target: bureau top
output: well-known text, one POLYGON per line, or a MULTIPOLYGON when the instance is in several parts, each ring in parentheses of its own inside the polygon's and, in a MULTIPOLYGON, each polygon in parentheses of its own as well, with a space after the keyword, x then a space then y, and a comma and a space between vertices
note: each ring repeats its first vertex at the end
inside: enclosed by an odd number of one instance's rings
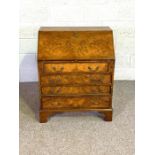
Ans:
POLYGON ((39 31, 44 31, 42 32, 47 31, 45 32, 52 31, 112 31, 110 27, 40 27, 39 31))
POLYGON ((115 58, 114 54, 113 35, 112 30, 108 27, 41 27, 39 31, 38 38, 38 60, 92 60, 113 59, 115 58))

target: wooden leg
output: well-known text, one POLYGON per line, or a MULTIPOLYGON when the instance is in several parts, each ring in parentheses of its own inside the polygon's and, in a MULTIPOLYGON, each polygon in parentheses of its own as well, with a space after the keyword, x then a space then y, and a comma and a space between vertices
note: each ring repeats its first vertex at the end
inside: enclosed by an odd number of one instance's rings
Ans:
POLYGON ((40 111, 39 116, 39 122, 42 123, 46 123, 48 120, 48 113, 46 112, 40 111))
POLYGON ((112 121, 112 111, 113 110, 109 111, 100 112, 102 116, 105 121, 112 121))
POLYGON ((53 112, 41 111, 40 110, 39 117, 39 122, 42 123, 46 123, 48 121, 48 117, 55 115, 57 113, 53 112))
MULTIPOLYGON (((52 116, 57 113, 60 113, 58 112, 54 112, 40 111, 39 114, 39 122, 42 123, 46 123, 48 121, 48 117, 51 116, 52 116)), ((112 109, 110 110, 108 110, 100 112, 102 118, 106 121, 112 121, 112 109)))

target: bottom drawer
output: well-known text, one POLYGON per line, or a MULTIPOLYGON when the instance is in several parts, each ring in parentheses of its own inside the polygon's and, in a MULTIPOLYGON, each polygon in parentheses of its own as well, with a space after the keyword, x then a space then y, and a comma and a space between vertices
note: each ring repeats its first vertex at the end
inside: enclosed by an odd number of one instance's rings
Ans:
POLYGON ((42 103, 42 108, 45 109, 63 108, 107 108, 111 106, 111 97, 107 96, 89 96, 77 97, 73 96, 75 97, 59 96, 60 97, 56 96, 51 96, 53 97, 42 97, 41 101, 42 103))

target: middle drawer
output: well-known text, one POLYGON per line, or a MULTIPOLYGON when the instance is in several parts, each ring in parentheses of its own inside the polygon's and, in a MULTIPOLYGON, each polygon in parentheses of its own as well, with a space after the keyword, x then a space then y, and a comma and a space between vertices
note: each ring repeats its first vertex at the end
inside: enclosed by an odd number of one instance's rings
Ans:
POLYGON ((71 74, 65 75, 61 74, 63 75, 42 75, 40 76, 41 86, 55 86, 62 85, 60 86, 65 85, 111 85, 112 81, 112 75, 110 74, 76 74, 78 75, 71 74))
POLYGON ((42 95, 83 95, 88 94, 86 95, 91 94, 89 95, 94 94, 103 94, 101 95, 110 94, 111 92, 111 86, 83 86, 85 87, 81 86, 54 86, 48 87, 49 86, 45 87, 42 87, 41 90, 42 95))

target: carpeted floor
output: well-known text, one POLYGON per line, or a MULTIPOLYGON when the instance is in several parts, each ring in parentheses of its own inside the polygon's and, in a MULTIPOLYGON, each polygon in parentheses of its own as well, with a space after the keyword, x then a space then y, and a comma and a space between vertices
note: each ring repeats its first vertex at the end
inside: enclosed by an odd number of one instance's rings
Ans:
POLYGON ((81 113, 70 113, 58 114, 50 118, 48 122, 44 124, 39 123, 35 115, 37 113, 39 104, 38 93, 38 88, 37 83, 20 83, 20 155, 134 155, 134 119, 134 107, 135 85, 134 81, 116 81, 114 86, 113 107, 114 108, 113 121, 111 122, 106 122, 99 118, 95 112, 81 113))

